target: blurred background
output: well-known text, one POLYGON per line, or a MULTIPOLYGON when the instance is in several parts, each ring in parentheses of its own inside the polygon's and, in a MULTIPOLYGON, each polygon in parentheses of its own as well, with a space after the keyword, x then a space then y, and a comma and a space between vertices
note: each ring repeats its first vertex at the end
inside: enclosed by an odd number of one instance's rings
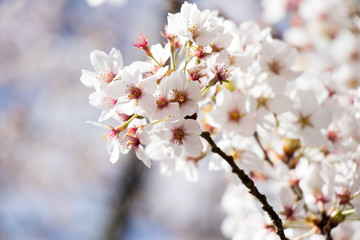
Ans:
MULTIPOLYGON (((167 12, 177 12, 183 1, 152 0, 108 1, 96 7, 91 7, 101 2, 81 0, 0 0, 0 240, 83 239, 92 240, 107 239, 223 239, 220 229, 223 213, 219 205, 226 183, 222 173, 207 172, 207 162, 199 162, 200 178, 199 183, 189 183, 181 173, 168 177, 159 174, 159 165, 154 163, 152 169, 148 169, 132 156, 124 156, 115 164, 110 164, 105 142, 101 136, 103 129, 87 124, 87 120, 97 121, 100 111, 89 105, 88 96, 92 91, 82 85, 79 79, 82 69, 93 71, 89 57, 92 50, 99 49, 109 53, 113 46, 122 51, 125 66, 146 56, 131 45, 140 32, 149 36, 150 45, 164 41, 159 33, 165 29, 167 12)), ((200 9, 218 9, 223 16, 237 22, 257 19, 260 11, 258 1, 250 0, 206 1, 194 1, 200 9)))

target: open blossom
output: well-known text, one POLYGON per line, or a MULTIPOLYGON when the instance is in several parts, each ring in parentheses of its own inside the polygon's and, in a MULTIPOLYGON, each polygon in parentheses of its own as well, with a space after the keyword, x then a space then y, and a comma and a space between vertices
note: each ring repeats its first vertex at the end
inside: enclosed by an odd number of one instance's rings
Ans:
POLYGON ((169 117, 167 116, 177 117, 180 115, 179 102, 173 100, 171 89, 169 87, 170 83, 169 85, 168 81, 175 81, 169 76, 162 78, 158 88, 158 90, 154 93, 156 102, 155 112, 150 116, 154 120, 158 120, 163 119, 169 117))
POLYGON ((190 4, 185 1, 181 8, 180 13, 172 14, 169 13, 168 20, 168 24, 167 31, 168 33, 177 35, 181 37, 184 37, 202 46, 206 46, 208 45, 217 38, 217 36, 223 32, 223 27, 217 23, 217 13, 209 10, 200 11, 195 4, 190 4))
POLYGON ((276 121, 275 116, 284 112, 292 109, 292 103, 291 99, 287 97, 282 94, 276 94, 272 88, 267 84, 263 83, 255 86, 249 90, 249 108, 250 112, 256 112, 256 119, 258 124, 268 129, 274 128, 276 125, 276 121))
POLYGON ((150 116, 155 109, 155 99, 153 95, 157 88, 156 75, 143 79, 143 74, 139 71, 131 72, 124 69, 121 75, 121 81, 119 81, 120 86, 121 86, 117 103, 117 109, 122 113, 129 115, 131 115, 135 113, 144 116, 150 116))
POLYGON ((130 127, 123 131, 119 134, 120 144, 120 150, 122 154, 126 154, 132 149, 134 149, 137 157, 148 167, 152 166, 151 165, 151 162, 144 149, 143 144, 148 144, 150 140, 148 135, 149 129, 149 125, 148 125, 144 127, 130 127))
POLYGON ((219 127, 225 131, 238 133, 243 135, 248 136, 252 135, 255 131, 256 127, 256 121, 246 109, 246 99, 241 93, 237 91, 231 92, 227 89, 223 89, 216 97, 216 107, 211 111, 209 115, 208 122, 215 127, 219 127))
POLYGON ((119 139, 119 130, 116 129, 110 126, 104 125, 96 122, 88 121, 88 123, 104 128, 108 129, 110 130, 103 135, 105 140, 106 140, 107 148, 110 155, 110 162, 112 163, 116 163, 119 158, 120 152, 121 147, 119 139))
POLYGON ((297 53, 296 49, 289 46, 285 43, 279 40, 267 38, 262 44, 262 47, 260 55, 260 65, 263 71, 268 74, 268 84, 273 87, 275 91, 282 92, 285 86, 287 81, 292 80, 299 76, 300 74, 293 70, 293 66, 297 57, 297 53))
POLYGON ((82 70, 82 74, 80 79, 82 83, 88 87, 92 87, 97 89, 100 85, 104 84, 108 84, 114 80, 118 79, 122 69, 123 65, 122 56, 120 51, 113 48, 108 56, 104 51, 94 50, 90 55, 91 63, 95 70, 95 72, 91 72, 87 70, 82 70))
POLYGON ((194 120, 188 119, 172 121, 169 119, 165 124, 165 128, 162 137, 166 142, 168 154, 172 157, 180 157, 181 153, 182 153, 183 149, 190 154, 197 156, 200 155, 203 148, 203 145, 200 139, 201 130, 198 123, 194 120))
POLYGON ((117 112, 117 100, 119 97, 120 88, 121 86, 120 81, 115 81, 110 84, 105 85, 101 85, 99 88, 100 91, 96 91, 89 95, 90 104, 100 109, 102 109, 102 113, 99 117, 99 122, 101 122, 110 118, 111 117, 115 116, 117 112))
POLYGON ((182 72, 172 72, 171 76, 167 80, 167 88, 170 89, 169 98, 169 102, 178 102, 180 116, 192 115, 199 110, 198 102, 201 96, 199 83, 195 81, 189 82, 186 77, 182 72))
POLYGON ((319 147, 325 144, 325 137, 320 130, 327 128, 331 121, 331 116, 330 112, 328 108, 324 106, 320 106, 313 92, 298 90, 294 96, 295 104, 295 110, 291 112, 287 112, 279 115, 279 119, 280 123, 279 128, 279 133, 284 136, 291 138, 299 138, 303 141, 304 145, 311 147, 319 147))

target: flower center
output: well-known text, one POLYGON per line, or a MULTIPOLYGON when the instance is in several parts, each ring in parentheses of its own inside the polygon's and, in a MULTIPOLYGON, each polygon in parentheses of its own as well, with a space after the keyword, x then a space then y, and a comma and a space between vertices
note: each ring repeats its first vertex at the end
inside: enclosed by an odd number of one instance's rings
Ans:
POLYGON ((221 85, 224 82, 228 82, 227 79, 228 79, 232 76, 231 75, 228 70, 228 69, 225 64, 221 64, 223 65, 215 65, 215 72, 217 76, 218 80, 220 83, 221 85))
POLYGON ((241 118, 241 113, 236 109, 233 110, 228 113, 228 119, 231 121, 235 122, 239 122, 239 121, 241 118))
POLYGON ((328 131, 327 136, 327 137, 331 142, 335 143, 338 139, 338 132, 336 131, 328 131))
POLYGON ((109 96, 107 96, 105 102, 105 104, 111 107, 115 106, 117 102, 117 100, 112 98, 109 96))
POLYGON ((137 136, 136 133, 137 129, 136 127, 133 127, 128 129, 126 134, 124 136, 123 141, 124 139, 124 144, 126 148, 133 148, 131 147, 137 148, 140 144, 140 140, 137 136))
POLYGON ((337 197, 338 195, 340 202, 339 200, 339 204, 343 204, 341 205, 348 204, 351 200, 352 199, 351 196, 352 195, 351 192, 349 190, 345 189, 343 193, 341 194, 337 194, 337 197))
POLYGON ((166 96, 157 96, 156 101, 157 107, 158 109, 162 109, 168 105, 168 102, 166 98, 164 97, 166 96))
POLYGON ((175 143, 179 145, 182 145, 183 144, 183 140, 185 136, 185 133, 182 126, 177 128, 176 128, 172 130, 172 137, 170 141, 173 143, 175 143))
POLYGON ((263 97, 265 96, 260 96, 257 100, 257 108, 258 110, 261 106, 262 107, 268 110, 269 109, 267 105, 268 98, 263 97))
POLYGON ((282 68, 282 67, 279 61, 275 59, 272 62, 268 63, 267 64, 271 72, 272 72, 277 75, 280 75, 280 71, 282 68))
POLYGON ((106 141, 107 143, 108 141, 108 143, 112 141, 116 138, 117 138, 118 134, 117 136, 117 131, 115 129, 111 129, 110 131, 105 133, 105 134, 102 135, 106 141))
POLYGON ((298 121, 299 125, 300 123, 301 129, 303 129, 308 126, 310 127, 314 127, 312 123, 310 121, 311 114, 307 115, 308 116, 303 116, 301 113, 298 121))
POLYGON ((191 33, 194 40, 198 35, 198 31, 200 27, 198 24, 194 24, 193 22, 189 21, 187 25, 187 28, 191 33))
POLYGON ((173 100, 179 103, 180 106, 185 103, 187 99, 186 95, 186 91, 172 90, 173 92, 174 98, 173 100))
POLYGON ((135 84, 131 84, 127 86, 127 88, 126 93, 127 93, 129 98, 132 99, 136 99, 141 98, 139 97, 143 94, 142 93, 141 89, 134 85, 135 84))
POLYGON ((115 77, 116 75, 113 73, 108 71, 106 72, 99 72, 98 75, 100 80, 106 83, 110 83, 115 77))

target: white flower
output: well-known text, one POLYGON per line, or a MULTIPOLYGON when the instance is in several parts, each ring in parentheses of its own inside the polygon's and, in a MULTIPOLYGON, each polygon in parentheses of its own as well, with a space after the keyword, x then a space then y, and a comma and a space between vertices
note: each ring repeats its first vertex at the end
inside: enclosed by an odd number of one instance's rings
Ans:
POLYGON ((328 106, 320 105, 317 100, 314 93, 310 91, 305 91, 297 90, 294 95, 294 110, 291 112, 286 112, 278 116, 279 124, 279 131, 280 135, 290 138, 300 138, 305 146, 312 147, 319 147, 325 144, 325 137, 320 130, 327 128, 331 121, 331 116, 328 106))
POLYGON ((110 155, 110 162, 112 163, 116 163, 119 158, 121 146, 119 140, 119 133, 117 130, 110 126, 105 125, 95 122, 91 121, 88 121, 88 123, 93 124, 93 125, 109 129, 111 130, 107 132, 103 135, 105 139, 107 144, 107 148, 110 155))
POLYGON ((297 52, 295 48, 289 46, 285 43, 279 40, 267 38, 262 44, 262 48, 259 57, 259 61, 260 65, 264 72, 268 73, 268 83, 274 90, 278 92, 282 92, 286 85, 286 81, 292 80, 299 76, 300 74, 292 69, 293 66, 297 57, 297 52))
POLYGON ((125 69, 124 70, 121 75, 121 81, 118 82, 121 86, 119 94, 120 96, 117 102, 117 107, 119 112, 131 115, 135 113, 146 117, 150 116, 154 112, 156 103, 153 95, 157 88, 156 77, 155 75, 148 78, 143 79, 143 74, 139 71, 135 71, 133 74, 125 69))
POLYGON ((95 70, 95 72, 91 72, 86 70, 82 70, 82 74, 80 78, 81 82, 88 87, 93 87, 97 89, 101 84, 107 84, 119 78, 119 75, 123 66, 122 56, 120 51, 113 48, 108 56, 104 51, 94 50, 90 55, 91 63, 95 70))
POLYGON ((179 106, 179 102, 175 101, 172 100, 171 91, 169 87, 168 81, 177 81, 175 80, 174 80, 169 76, 162 78, 155 95, 156 105, 155 110, 151 117, 154 120, 158 120, 163 119, 169 116, 178 117, 180 114, 179 106))
POLYGON ((182 5, 180 13, 172 14, 169 13, 168 18, 168 23, 167 32, 170 34, 174 34, 179 36, 184 37, 202 46, 206 46, 208 45, 217 38, 217 36, 223 32, 223 27, 217 23, 217 13, 213 11, 207 10, 201 11, 198 9, 196 4, 189 4, 188 2, 184 2, 184 4, 182 5))
POLYGON ((117 100, 119 97, 120 89, 121 85, 120 81, 115 81, 105 85, 100 85, 99 90, 94 92, 89 96, 90 104, 100 109, 102 109, 102 112, 99 118, 99 122, 106 120, 111 117, 115 116, 115 115, 117 111, 117 100))
POLYGON ((192 115, 197 112, 199 108, 198 102, 201 98, 200 87, 199 83, 194 81, 188 82, 187 77, 181 72, 177 71, 172 73, 170 77, 166 79, 167 83, 167 88, 171 90, 168 97, 170 102, 177 102, 179 105, 179 110, 180 116, 192 115))
POLYGON ((199 156, 203 148, 203 145, 200 139, 200 135, 202 131, 199 126, 199 125, 195 120, 189 119, 183 119, 172 121, 170 121, 174 119, 170 119, 165 123, 165 127, 164 131, 162 135, 162 139, 166 141, 167 148, 168 154, 169 152, 170 157, 179 157, 184 149, 187 152, 192 155, 199 156))
POLYGON ((256 127, 256 119, 252 118, 246 109, 245 105, 246 99, 241 93, 237 91, 231 92, 225 89, 217 94, 216 99, 216 107, 209 113, 208 118, 208 122, 209 124, 222 129, 225 131, 238 133, 243 135, 248 136, 252 135, 255 131, 256 127))
POLYGON ((150 129, 151 125, 147 125, 144 127, 130 127, 123 131, 119 134, 120 144, 120 149, 122 154, 127 154, 131 149, 135 149, 136 156, 148 167, 152 166, 151 165, 151 162, 144 149, 142 145, 143 144, 148 144, 150 141, 148 133, 150 129))

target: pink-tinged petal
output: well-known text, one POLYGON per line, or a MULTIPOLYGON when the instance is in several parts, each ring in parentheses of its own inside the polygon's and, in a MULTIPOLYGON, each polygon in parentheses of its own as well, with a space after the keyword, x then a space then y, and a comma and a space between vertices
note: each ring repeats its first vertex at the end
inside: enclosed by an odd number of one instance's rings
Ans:
POLYGON ((186 133, 190 133, 192 135, 200 135, 202 131, 200 128, 199 123, 196 121, 192 119, 187 119, 183 122, 184 128, 186 133))
POLYGON ((226 90, 228 89, 223 89, 223 90, 219 92, 216 96, 216 104, 217 106, 221 106, 225 104, 230 98, 230 91, 226 90))
POLYGON ((123 113, 127 115, 131 115, 135 113, 136 104, 135 101, 131 100, 126 96, 124 97, 120 97, 117 102, 116 109, 121 113, 123 113))
POLYGON ((186 103, 182 105, 181 104, 180 111, 180 115, 183 116, 189 115, 190 116, 197 112, 199 109, 199 107, 197 103, 189 102, 186 103))
POLYGON ((199 101, 201 97, 201 93, 200 86, 199 82, 195 81, 197 82, 192 81, 194 82, 190 82, 186 90, 187 93, 189 98, 194 101, 199 101))
POLYGON ((117 99, 122 96, 124 96, 120 94, 125 94, 124 91, 124 87, 122 81, 123 80, 115 80, 117 81, 113 81, 109 84, 105 85, 103 85, 103 91, 105 91, 107 95, 115 99, 117 99))
POLYGON ((140 160, 149 168, 151 167, 151 162, 149 158, 146 154, 143 147, 141 146, 142 145, 138 146, 135 150, 136 155, 139 159, 140 160))
POLYGON ((278 95, 274 97, 274 99, 269 100, 268 105, 270 111, 274 113, 279 114, 289 110, 292 109, 292 100, 289 98, 283 95, 278 95))
POLYGON ((99 81, 97 78, 97 77, 96 73, 88 71, 89 70, 82 70, 82 74, 80 78, 80 80, 86 87, 90 87, 94 88, 95 86, 99 81))
POLYGON ((152 138, 152 141, 146 147, 145 151, 146 153, 152 160, 159 161, 167 159, 168 157, 165 152, 164 142, 161 140, 157 138, 152 138))
POLYGON ((242 55, 238 54, 236 55, 232 55, 232 65, 240 68, 242 71, 247 70, 248 67, 250 67, 254 60, 254 57, 249 54, 245 55, 242 55))
POLYGON ((208 116, 208 123, 214 127, 219 127, 219 128, 223 126, 227 123, 228 119, 227 118, 226 112, 225 112, 220 109, 215 109, 211 111, 208 116))
POLYGON ((90 55, 90 60, 92 65, 96 71, 103 70, 110 70, 108 69, 107 68, 107 59, 108 55, 104 52, 100 50, 94 50, 90 55))
POLYGON ((200 155, 203 148, 203 145, 201 141, 200 136, 192 135, 188 136, 186 136, 183 142, 183 144, 185 151, 192 155, 197 156, 199 156, 200 155))
POLYGON ((247 111, 246 108, 246 99, 247 101, 246 97, 242 96, 239 92, 233 92, 232 95, 233 100, 232 98, 232 100, 235 107, 235 109, 237 109, 241 112, 243 113, 247 111))
POLYGON ((329 108, 325 107, 322 107, 318 109, 311 115, 310 120, 314 127, 318 129, 323 128, 327 128, 330 123, 332 119, 332 116, 330 111, 329 108))
POLYGON ((315 112, 319 105, 315 95, 314 92, 310 91, 304 91, 300 90, 296 92, 296 100, 300 105, 300 111, 304 117, 310 115, 315 112))
POLYGON ((179 117, 180 116, 179 111, 179 104, 176 102, 170 102, 172 103, 168 103, 167 106, 161 109, 156 108, 155 112, 151 115, 151 118, 154 120, 158 120, 163 119, 169 116, 175 117, 179 117))
POLYGON ((182 151, 182 147, 181 145, 173 144, 170 146, 169 147, 168 152, 170 155, 170 157, 175 158, 179 158, 181 155, 182 151))
POLYGON ((143 116, 149 117, 152 115, 156 108, 156 102, 154 96, 150 94, 142 94, 141 98, 138 101, 138 106, 136 110, 138 114, 142 115, 143 116))
POLYGON ((182 72, 176 71, 177 72, 173 72, 170 76, 170 79, 167 80, 169 86, 167 87, 172 90, 174 90, 172 89, 181 90, 185 90, 188 85, 188 81, 186 77, 182 72))
POLYGON ((322 134, 319 129, 315 129, 311 127, 305 127, 305 128, 301 130, 300 135, 304 145, 308 147, 320 147, 326 143, 325 137, 322 134))
POLYGON ((141 84, 141 87, 140 87, 143 92, 146 92, 152 95, 153 94, 154 94, 157 89, 157 86, 156 79, 152 78, 146 78, 148 79, 144 79, 141 84))
POLYGON ((239 129, 239 133, 240 133, 245 136, 249 136, 253 135, 256 129, 256 120, 251 117, 247 115, 240 119, 239 129))
POLYGON ((281 59, 284 64, 289 67, 293 66, 298 56, 298 54, 297 50, 293 47, 288 47, 287 45, 286 49, 287 47, 285 54, 282 55, 282 59, 281 59))

